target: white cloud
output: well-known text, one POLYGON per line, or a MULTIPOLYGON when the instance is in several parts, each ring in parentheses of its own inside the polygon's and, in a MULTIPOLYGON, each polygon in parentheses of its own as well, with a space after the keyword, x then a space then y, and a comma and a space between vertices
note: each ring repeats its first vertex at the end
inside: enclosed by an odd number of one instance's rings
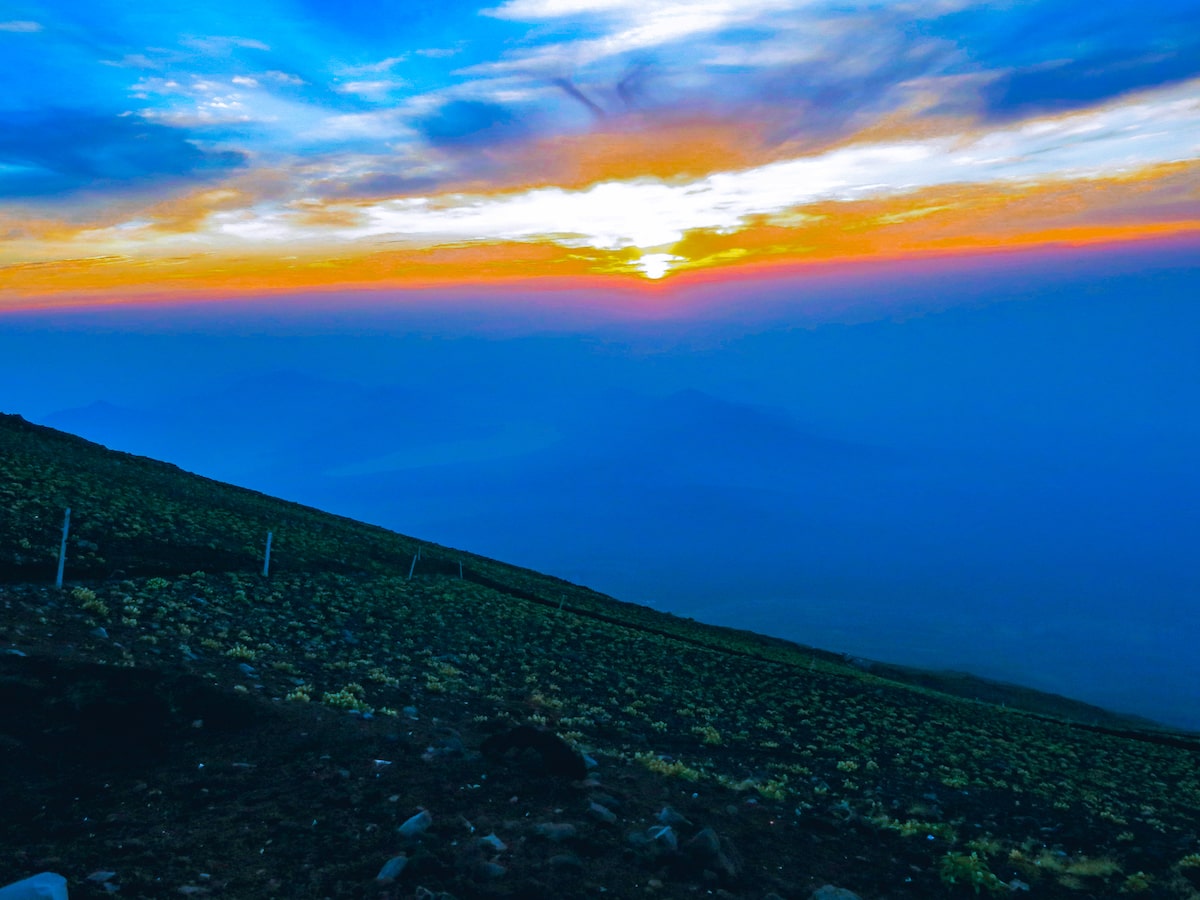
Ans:
POLYGON ((1087 179, 1137 170, 1155 164, 1200 158, 1200 103, 1193 83, 1136 102, 984 133, 910 141, 847 146, 812 156, 670 185, 650 179, 600 183, 582 191, 545 188, 504 196, 457 196, 384 201, 361 209, 367 224, 338 232, 343 239, 478 240, 551 240, 564 246, 654 251, 642 256, 656 272, 671 262, 662 254, 692 229, 735 231, 745 226, 751 216, 771 215, 818 201, 844 201, 900 195, 925 188, 955 184, 1020 183, 1087 179))
MULTIPOLYGON (((680 261, 670 252, 687 232, 698 229, 735 233, 759 217, 802 230, 814 220, 803 209, 812 203, 895 197, 933 187, 1054 183, 1131 173, 1152 165, 1200 159, 1200 83, 1195 81, 1089 111, 1040 119, 1006 127, 914 140, 853 144, 807 156, 682 182, 646 178, 598 183, 580 191, 549 187, 498 195, 449 194, 353 203, 350 208, 359 224, 351 226, 313 226, 305 203, 218 214, 210 220, 209 238, 219 243, 238 240, 273 243, 390 242, 429 247, 444 242, 550 241, 568 248, 637 251, 639 259, 632 263, 650 277, 661 277, 680 261)), ((321 140, 405 138, 402 114, 394 109, 356 115, 325 117, 313 124, 321 140)), ((334 169, 308 171, 300 180, 353 178, 376 171, 373 154, 344 157, 334 169)))
POLYGON ((101 64, 108 66, 121 68, 162 69, 164 63, 151 59, 148 55, 140 54, 127 54, 119 60, 102 60, 101 64))
POLYGON ((246 76, 235 76, 230 80, 233 84, 252 89, 259 87, 259 83, 255 78, 246 76))
POLYGON ((0 22, 0 32, 23 33, 35 33, 43 30, 43 26, 39 22, 24 20, 11 20, 9 21, 0 22))
POLYGON ((342 66, 335 69, 338 75, 353 76, 376 74, 388 71, 394 66, 407 60, 408 54, 402 54, 397 56, 390 57, 374 63, 342 66))
POLYGON ((400 114, 393 108, 360 113, 324 115, 313 122, 312 127, 297 134, 303 140, 330 142, 365 139, 383 140, 414 136, 412 130, 402 122, 400 114))
POLYGON ((141 79, 131 86, 130 90, 142 98, 149 94, 185 94, 189 92, 183 84, 174 79, 158 77, 152 77, 141 79))
POLYGON ((261 74, 260 77, 281 84, 296 86, 300 86, 307 83, 297 76, 277 70, 271 70, 261 74))
MULTIPOLYGON (((743 5, 725 0, 698 0, 694 3, 609 3, 602 10, 625 13, 614 19, 608 32, 598 37, 544 45, 512 54, 506 59, 473 67, 470 71, 481 73, 496 73, 516 70, 539 69, 567 64, 573 67, 589 65, 600 60, 639 50, 645 50, 715 32, 735 25, 749 23, 767 11, 794 6, 789 0, 761 0, 743 5)), ((527 5, 557 9, 559 5, 540 1, 527 5)), ((506 12, 506 7, 491 12, 498 15, 506 12)), ((548 14, 528 18, 549 18, 548 14)), ((561 4, 576 6, 583 4, 561 4)))
POLYGON ((353 94, 367 99, 376 100, 387 99, 393 91, 406 86, 406 82, 395 79, 381 79, 375 80, 352 81, 335 86, 335 90, 341 93, 353 94))
POLYGON ((252 49, 264 51, 269 51, 270 47, 264 42, 254 39, 232 36, 206 36, 202 37, 187 37, 180 40, 183 45, 206 54, 228 54, 234 49, 252 49))
POLYGON ((585 23, 589 37, 517 49, 498 60, 480 64, 465 70, 478 76, 517 71, 577 70, 621 55, 671 47, 679 49, 684 61, 694 67, 699 61, 718 66, 751 66, 787 65, 811 59, 825 36, 821 32, 832 23, 858 29, 858 36, 871 29, 862 27, 861 17, 887 14, 907 20, 939 15, 968 6, 982 4, 984 0, 912 0, 879 4, 870 0, 601 0, 509 0, 498 7, 483 10, 481 14, 511 20, 533 22, 585 23), (732 44, 722 44, 722 35, 741 28, 732 44), (747 28, 761 33, 761 37, 745 37, 747 28))

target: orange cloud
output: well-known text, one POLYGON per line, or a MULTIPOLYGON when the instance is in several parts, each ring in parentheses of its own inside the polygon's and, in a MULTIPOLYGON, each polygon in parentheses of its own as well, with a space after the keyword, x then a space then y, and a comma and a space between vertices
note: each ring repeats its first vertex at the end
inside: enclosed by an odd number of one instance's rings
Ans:
MULTIPOLYGON (((746 219, 742 227, 717 230, 696 229, 662 252, 672 256, 667 282, 682 275, 681 284, 706 271, 734 273, 755 267, 866 259, 885 259, 1023 247, 1059 242, 1085 244, 1200 233, 1200 161, 1159 165, 1111 177, 1053 183, 942 185, 880 199, 818 202, 746 219)), ((645 283, 644 250, 570 247, 549 239, 465 241, 422 247, 369 243, 298 247, 286 243, 240 251, 180 252, 178 244, 139 244, 135 234, 125 250, 111 234, 91 245, 95 252, 84 257, 78 250, 89 245, 78 225, 44 219, 21 220, 10 214, 0 224, 8 239, 0 267, 0 309, 70 302, 109 302, 144 296, 224 295, 321 289, 493 283, 518 279, 616 279, 616 284, 645 283), (40 258, 21 257, 21 250, 32 248, 40 258)), ((227 185, 163 200, 140 211, 138 228, 187 237, 217 212, 242 209, 257 198, 250 191, 227 185)), ((359 204, 310 202, 289 205, 287 215, 301 224, 337 229, 359 222, 359 204)), ((627 145, 593 152, 585 164, 573 158, 579 177, 613 177, 631 150, 627 145)), ((657 159, 662 171, 686 165, 708 165, 723 151, 719 143, 696 146, 693 156, 664 154, 657 159)))

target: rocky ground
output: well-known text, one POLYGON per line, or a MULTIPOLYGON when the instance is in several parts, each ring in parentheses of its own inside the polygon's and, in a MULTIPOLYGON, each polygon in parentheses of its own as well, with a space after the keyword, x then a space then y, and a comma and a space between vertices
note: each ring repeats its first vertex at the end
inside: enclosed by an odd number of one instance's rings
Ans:
MULTIPOLYGON (((10 653, 0 667, 3 711, 0 849, 12 878, 50 869, 68 877, 73 898, 114 894, 128 899, 191 895, 237 898, 655 897, 910 898, 946 896, 955 890, 939 867, 935 835, 917 839, 884 829, 836 807, 800 811, 788 803, 660 775, 622 759, 588 757, 589 775, 582 782, 547 774, 539 754, 527 751, 487 757, 477 750, 489 733, 508 727, 452 702, 407 712, 401 719, 365 718, 313 704, 279 704, 215 688, 187 672, 129 668, 10 653)), ((1077 888, 1039 883, 1030 896, 1109 896, 1102 871, 1077 888)), ((1004 893, 1024 893, 1015 867, 1004 893)))

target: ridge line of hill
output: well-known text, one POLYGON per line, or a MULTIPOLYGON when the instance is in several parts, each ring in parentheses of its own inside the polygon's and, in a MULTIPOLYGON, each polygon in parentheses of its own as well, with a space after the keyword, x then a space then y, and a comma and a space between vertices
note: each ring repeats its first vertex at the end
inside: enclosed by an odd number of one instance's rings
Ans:
MULTIPOLYGON (((172 483, 161 491, 186 496, 186 488, 199 486, 251 505, 263 523, 297 517, 292 525, 327 530, 334 526, 352 532, 343 536, 348 544, 357 535, 383 543, 360 552, 356 560, 330 559, 327 553, 293 562, 290 570, 340 571, 399 575, 410 554, 419 560, 421 573, 453 575, 461 571, 465 579, 505 594, 584 617, 726 654, 799 669, 820 662, 822 671, 847 679, 868 677, 966 701, 1004 707, 1028 717, 1076 729, 1192 750, 1200 750, 1200 735, 1139 720, 1064 697, 974 676, 968 678, 873 661, 861 664, 841 654, 751 632, 699 622, 621 600, 554 576, 418 539, 378 526, 189 472, 173 464, 104 447, 79 436, 32 423, 18 415, 0 414, 0 440, 8 430, 63 444, 100 457, 109 467, 127 464, 143 468, 159 479, 190 480, 184 488, 172 483), (564 592, 557 601, 528 588, 552 585, 564 592), (1001 699, 981 699, 978 695, 981 684, 1001 699), (613 615, 592 606, 608 606, 627 615, 613 615), (701 637, 682 633, 682 628, 698 632, 701 637), (638 620, 648 617, 660 620, 659 624, 638 620), (268 506, 269 518, 261 509, 268 506)), ((211 541, 207 555, 221 562, 206 571, 250 571, 257 558, 245 551, 216 549, 211 541)), ((120 575, 180 574, 191 565, 167 561, 159 554, 150 566, 121 566, 120 575)), ((21 579, 6 577, 11 566, 0 560, 0 582, 29 582, 30 567, 19 565, 21 579)), ((178 555, 180 548, 162 544, 148 549, 178 555)), ((100 572, 94 567, 71 581, 89 580, 100 572)), ((111 580, 115 573, 109 569, 103 580, 111 580)), ((50 531, 61 530, 53 522, 50 531)))

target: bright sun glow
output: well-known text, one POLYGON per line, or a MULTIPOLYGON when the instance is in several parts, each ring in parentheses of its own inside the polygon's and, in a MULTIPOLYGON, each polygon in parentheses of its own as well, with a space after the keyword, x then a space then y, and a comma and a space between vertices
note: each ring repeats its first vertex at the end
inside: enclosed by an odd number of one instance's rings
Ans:
MULTIPOLYGON (((19 112, 0 135, 0 308, 51 296, 263 290, 576 277, 681 281, 703 270, 966 252, 1039 244, 1112 242, 1200 231, 1200 70, 1181 64, 1187 48, 1145 41, 1124 55, 1097 45, 1086 67, 1061 61, 1062 43, 1019 49, 1010 60, 971 55, 974 32, 947 38, 947 10, 986 4, 978 0, 908 0, 884 17, 870 0, 833 4, 804 0, 488 0, 454 10, 455 42, 405 35, 411 46, 321 39, 339 28, 286 17, 272 22, 273 33, 204 34, 193 11, 122 17, 112 27, 128 32, 124 51, 101 57, 49 20, 0 22, 0 69, 8 64, 19 112), (79 83, 95 87, 96 110, 74 108, 79 83), (1144 61, 1174 52, 1180 60, 1154 62, 1172 77, 1148 79, 1144 61), (1083 73, 1103 90, 1082 89, 1083 73)), ((1027 4, 1002 4, 998 17, 1024 22, 1027 4)), ((359 14, 319 3, 323 23, 359 14)))
POLYGON ((667 272, 673 263, 680 261, 680 257, 664 253, 644 254, 639 261, 638 265, 649 279, 661 279, 667 272))

